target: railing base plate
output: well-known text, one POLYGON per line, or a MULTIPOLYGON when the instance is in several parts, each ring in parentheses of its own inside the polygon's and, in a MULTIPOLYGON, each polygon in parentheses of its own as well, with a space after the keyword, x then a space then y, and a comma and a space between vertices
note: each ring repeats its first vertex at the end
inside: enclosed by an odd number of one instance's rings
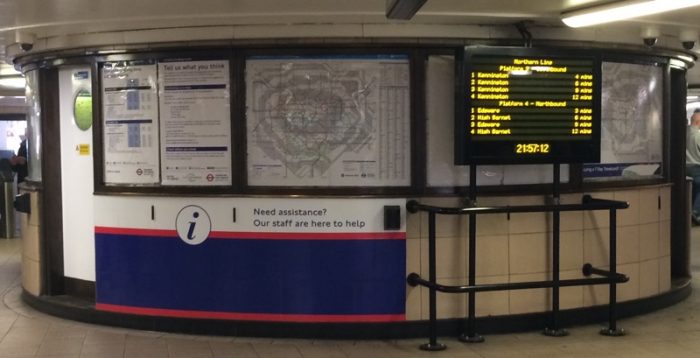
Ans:
POLYGON ((441 351, 447 349, 446 345, 439 343, 434 344, 428 343, 419 346, 420 350, 429 351, 441 351))
POLYGON ((480 335, 476 334, 472 336, 468 336, 467 334, 463 334, 458 338, 460 342, 469 343, 481 343, 485 341, 484 337, 480 335))
POLYGON ((543 335, 551 337, 561 337, 568 336, 569 332, 565 329, 557 329, 545 328, 542 333, 543 335))
POLYGON ((609 336, 616 337, 623 336, 626 334, 624 329, 622 328, 611 329, 609 328, 604 328, 600 330, 600 334, 605 336, 609 336))

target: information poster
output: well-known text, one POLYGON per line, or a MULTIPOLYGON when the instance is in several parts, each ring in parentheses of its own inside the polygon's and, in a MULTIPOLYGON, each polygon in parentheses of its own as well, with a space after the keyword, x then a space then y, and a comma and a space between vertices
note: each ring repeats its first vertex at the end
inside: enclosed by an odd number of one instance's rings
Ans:
POLYGON ((160 124, 162 185, 195 185, 199 186, 231 184, 231 140, 229 64, 227 60, 207 61, 165 62, 159 63, 160 106, 161 119, 160 124))
POLYGON ((251 57, 246 61, 247 149, 247 165, 248 185, 256 186, 410 186, 410 72, 408 56, 402 55, 369 55, 358 56, 251 57))
POLYGON ((467 99, 466 127, 459 132, 466 134, 460 141, 467 150, 462 156, 462 165, 471 162, 485 163, 514 163, 581 162, 598 160, 600 135, 599 128, 599 61, 592 57, 578 56, 566 52, 548 53, 519 49, 508 52, 501 49, 479 49, 467 49, 466 67, 467 99))
POLYGON ((156 79, 157 75, 155 64, 136 64, 128 62, 107 62, 102 69, 103 97, 104 179, 105 184, 151 184, 159 182, 158 119, 158 109, 156 79))

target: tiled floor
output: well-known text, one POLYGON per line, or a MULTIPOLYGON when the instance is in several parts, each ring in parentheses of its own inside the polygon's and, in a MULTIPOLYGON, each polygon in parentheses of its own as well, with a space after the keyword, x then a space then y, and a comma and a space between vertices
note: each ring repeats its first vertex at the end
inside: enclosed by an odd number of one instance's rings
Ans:
MULTIPOLYGON (((412 339, 392 341, 327 341, 197 336, 182 335, 120 329, 79 323, 47 316, 24 305, 20 299, 20 240, 0 240, 0 296, 2 300, 0 307, 0 357, 149 357, 282 357, 286 358, 305 357, 323 358, 346 357, 589 357, 667 357, 671 358, 700 357, 700 293, 695 293, 687 300, 673 307, 650 314, 620 321, 620 326, 629 331, 627 336, 614 338, 597 335, 598 325, 570 328, 571 335, 563 338, 544 337, 538 332, 502 335, 488 335, 485 343, 473 345, 462 344, 450 337, 444 337, 439 340, 448 345, 448 350, 440 352, 423 352, 416 348, 426 339, 412 339)), ((693 230, 693 246, 694 270, 700 271, 700 227, 693 230)), ((693 279, 694 288, 700 287, 698 279, 693 279)))

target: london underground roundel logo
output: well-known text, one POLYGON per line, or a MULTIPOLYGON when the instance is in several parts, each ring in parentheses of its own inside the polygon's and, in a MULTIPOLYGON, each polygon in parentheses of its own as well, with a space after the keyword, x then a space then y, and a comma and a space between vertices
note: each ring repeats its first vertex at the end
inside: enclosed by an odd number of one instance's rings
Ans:
POLYGON ((196 245, 200 244, 206 240, 211 230, 211 220, 207 212, 201 207, 194 205, 189 205, 180 210, 176 218, 176 230, 181 240, 190 245, 196 245))

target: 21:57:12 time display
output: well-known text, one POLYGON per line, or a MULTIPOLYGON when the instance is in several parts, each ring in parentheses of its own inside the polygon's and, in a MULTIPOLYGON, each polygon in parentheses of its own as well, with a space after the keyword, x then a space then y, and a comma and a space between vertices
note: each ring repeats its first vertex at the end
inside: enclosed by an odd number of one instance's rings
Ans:
POLYGON ((515 146, 515 154, 546 154, 550 153, 550 144, 546 143, 516 143, 515 146))

